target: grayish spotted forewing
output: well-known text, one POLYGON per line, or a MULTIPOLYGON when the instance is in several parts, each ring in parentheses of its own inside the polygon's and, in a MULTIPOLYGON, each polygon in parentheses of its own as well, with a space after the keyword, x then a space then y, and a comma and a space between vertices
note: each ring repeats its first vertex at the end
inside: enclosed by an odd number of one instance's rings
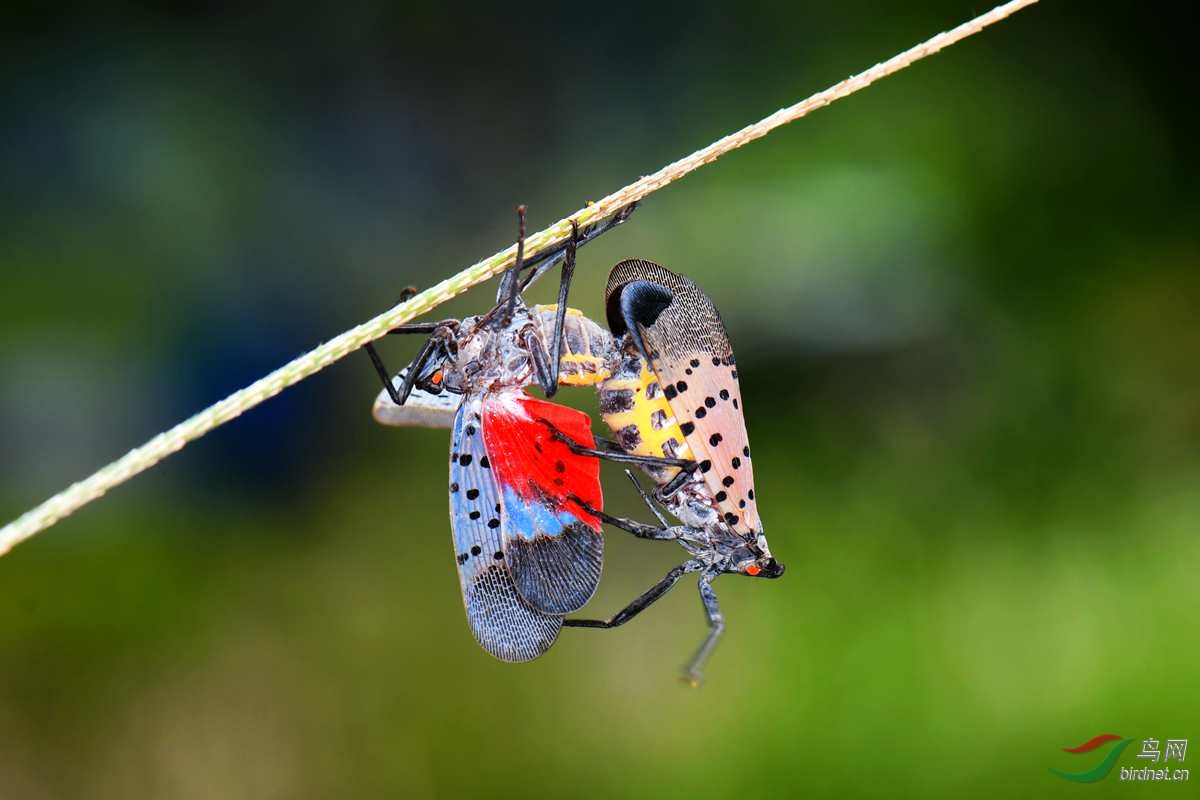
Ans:
POLYGON ((545 652, 557 638, 562 622, 562 617, 540 614, 521 599, 505 558, 502 540, 500 492, 489 465, 482 432, 482 399, 469 396, 458 411, 452 432, 450 474, 450 508, 456 559, 468 622, 477 641, 487 652, 504 661, 516 662, 532 660, 545 652))

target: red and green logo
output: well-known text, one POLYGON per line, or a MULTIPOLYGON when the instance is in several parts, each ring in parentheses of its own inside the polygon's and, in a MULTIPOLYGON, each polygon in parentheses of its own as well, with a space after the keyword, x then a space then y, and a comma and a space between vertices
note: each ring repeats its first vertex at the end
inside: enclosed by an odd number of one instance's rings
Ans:
POLYGON ((1074 754, 1090 753, 1110 742, 1118 742, 1108 752, 1101 762, 1091 769, 1077 773, 1069 773, 1047 767, 1053 773, 1068 780, 1079 783, 1088 783, 1098 781, 1109 773, 1120 755, 1133 739, 1123 738, 1114 734, 1104 734, 1095 737, 1081 745, 1071 748, 1061 748, 1066 752, 1074 754))

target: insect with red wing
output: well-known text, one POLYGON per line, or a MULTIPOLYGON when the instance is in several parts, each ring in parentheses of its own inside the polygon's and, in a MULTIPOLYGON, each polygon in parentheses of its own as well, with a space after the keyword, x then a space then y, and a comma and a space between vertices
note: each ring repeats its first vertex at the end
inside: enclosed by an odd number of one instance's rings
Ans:
MULTIPOLYGON (((447 424, 449 406, 439 393, 464 390, 464 375, 478 376, 480 359, 459 351, 461 326, 495 318, 506 297, 512 302, 508 331, 525 355, 506 363, 510 372, 489 375, 492 388, 512 389, 533 382, 534 372, 549 395, 548 379, 567 385, 595 385, 600 393, 601 411, 618 442, 597 442, 559 424, 552 413, 524 408, 533 399, 523 394, 487 427, 500 432, 485 444, 488 451, 520 447, 524 437, 534 436, 537 455, 550 443, 564 445, 574 457, 593 456, 642 465, 658 484, 656 499, 685 524, 669 526, 643 491, 642 496, 661 524, 657 527, 606 514, 586 496, 572 492, 539 494, 547 485, 565 489, 565 472, 581 465, 556 458, 557 477, 535 477, 539 458, 527 452, 509 460, 503 484, 524 481, 543 501, 537 508, 574 503, 574 509, 645 538, 678 541, 692 557, 609 620, 557 620, 561 626, 608 628, 624 624, 665 594, 685 573, 700 572, 699 588, 711 630, 687 669, 693 684, 725 625, 710 583, 724 572, 771 578, 779 577, 784 569, 771 555, 757 515, 749 451, 732 352, 714 304, 693 282, 649 262, 627 260, 613 269, 606 294, 609 322, 618 339, 564 304, 576 249, 568 244, 558 305, 527 307, 511 294, 514 283, 501 284, 498 307, 481 318, 441 323, 444 333, 433 335, 412 367, 393 382, 372 353, 386 386, 376 403, 376 418, 387 424, 447 424), (686 400, 689 377, 695 385, 698 404, 693 409, 686 400), (531 419, 551 433, 549 442, 527 427, 531 419), (547 352, 560 355, 546 365, 547 352)), ((561 585, 553 570, 521 568, 522 596, 537 597, 540 581, 561 585)), ((468 586, 478 578, 463 570, 464 596, 472 624, 484 615, 474 612, 468 586)), ((461 418, 455 422, 455 451, 466 446, 461 418)), ((533 530, 528 518, 510 523, 515 530, 533 530)), ((534 657, 554 640, 546 633, 542 644, 529 650, 534 657)), ((533 617, 515 627, 532 629, 543 620, 533 617)), ((456 514, 456 534, 471 527, 456 514)), ((590 472, 582 484, 590 487, 590 472)))
MULTIPOLYGON (((586 414, 529 396, 523 388, 536 382, 550 395, 558 388, 558 363, 534 314, 521 298, 525 210, 521 207, 517 260, 500 283, 496 306, 481 316, 402 326, 392 332, 429 334, 413 363, 393 381, 373 347, 367 349, 386 389, 376 405, 376 419, 391 424, 451 425, 452 429, 449 493, 456 558, 468 621, 477 641, 492 655, 507 661, 529 661, 547 650, 558 635, 563 616, 582 607, 596 590, 604 554, 600 522, 594 512, 603 508, 597 459, 573 452, 554 432, 565 431, 572 440, 594 444, 586 414)), ((623 220, 623 215, 583 234, 576 231, 562 252, 564 300, 573 268, 575 247, 623 220)), ((565 305, 553 330, 567 329, 565 305)), ((553 254, 532 277, 544 272, 554 260, 553 254)))

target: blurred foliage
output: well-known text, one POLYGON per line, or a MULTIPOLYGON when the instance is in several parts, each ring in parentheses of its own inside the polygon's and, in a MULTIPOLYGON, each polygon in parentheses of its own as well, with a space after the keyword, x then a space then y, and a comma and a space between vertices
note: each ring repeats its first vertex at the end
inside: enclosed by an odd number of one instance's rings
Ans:
MULTIPOLYGON (((1042 768, 1090 768, 1059 750, 1108 731, 1133 738, 1200 737, 1196 627, 1200 458, 1196 106, 1178 91, 1191 10, 1047 3, 736 154, 652 198, 627 225, 584 250, 573 303, 596 316, 607 265, 636 254, 689 273, 718 300, 739 354, 763 517, 787 576, 772 584, 725 577, 716 584, 730 626, 699 692, 677 686, 677 670, 704 633, 694 589, 685 584, 637 622, 615 632, 567 631, 547 657, 523 667, 496 663, 475 646, 462 619, 443 499, 446 433, 376 429, 367 413, 377 388, 365 359, 349 359, 223 429, 0 561, 0 797, 655 796, 1056 795, 1069 785, 1042 768)), ((0 101, 0 515, 9 518, 180 418, 391 302, 407 283, 426 285, 512 240, 512 205, 528 202, 534 228, 720 135, 981 11, 970 3, 665 4, 651 8, 539 5, 490 9, 376 3, 184 15, 121 7, 51 19, 12 10, 2 30, 0 101)), ((611 535, 603 585, 588 611, 610 614, 682 558, 679 549, 611 535)), ((640 513, 618 470, 606 471, 610 507, 640 513)), ((489 286, 445 308, 458 316, 490 305, 489 286)), ((414 343, 386 343, 397 367, 414 343)), ((1087 791, 1122 793, 1114 774, 1087 791)))

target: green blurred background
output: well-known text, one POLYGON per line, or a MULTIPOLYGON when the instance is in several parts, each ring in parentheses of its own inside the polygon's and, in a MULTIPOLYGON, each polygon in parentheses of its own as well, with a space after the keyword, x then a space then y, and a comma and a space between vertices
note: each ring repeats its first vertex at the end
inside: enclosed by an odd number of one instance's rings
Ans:
MULTIPOLYGON (((1045 770, 1085 771, 1101 759, 1061 752, 1103 732, 1137 738, 1200 738, 1197 525, 1200 520, 1200 342, 1194 98, 1182 75, 1195 15, 1163 6, 1047 3, 741 151, 651 198, 629 223, 583 250, 573 303, 597 317, 608 266, 634 254, 688 273, 719 302, 738 354, 763 518, 785 579, 717 581, 729 629, 698 692, 678 684, 678 671, 705 631, 692 582, 620 631, 566 631, 548 655, 528 666, 496 663, 475 645, 463 620, 444 499, 446 432, 377 428, 368 413, 378 386, 365 357, 351 357, 226 427, 0 560, 0 798, 190 798, 549 796, 1019 796, 1131 792, 1113 776, 1082 789, 1045 770)), ((695 148, 985 9, 966 2, 850 3, 507 6, 493 9, 376 3, 187 15, 116 7, 51 17, 9 11, 0 36, 0 518, 9 519, 136 444, 322 340, 390 305, 405 284, 426 285, 511 242, 514 204, 528 203, 534 229, 695 148)), ((683 557, 679 548, 610 534, 603 586, 587 611, 610 614, 683 557)), ((610 510, 641 513, 619 471, 605 469, 610 510)), ((490 284, 445 308, 456 316, 489 306, 490 284)), ((388 341, 384 353, 398 367, 416 342, 388 341)), ((1117 765, 1141 768, 1134 743, 1117 765)), ((582 389, 562 399, 594 410, 582 389)))

